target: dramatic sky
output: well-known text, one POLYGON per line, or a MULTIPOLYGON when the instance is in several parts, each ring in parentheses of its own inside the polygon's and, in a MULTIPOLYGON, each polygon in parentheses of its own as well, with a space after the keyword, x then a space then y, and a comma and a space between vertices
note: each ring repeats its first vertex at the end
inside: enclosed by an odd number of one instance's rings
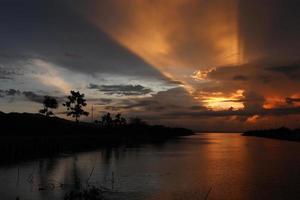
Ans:
MULTIPOLYGON (((139 116, 149 122, 175 126, 181 126, 208 131, 241 131, 251 128, 265 128, 279 126, 298 127, 300 118, 300 44, 299 40, 300 30, 300 1, 294 0, 125 0, 0 0, 0 110, 6 112, 37 112, 45 95, 55 96, 61 104, 70 90, 78 90, 85 93, 88 103, 88 111, 93 104, 95 119, 105 112, 121 113, 129 117, 139 116)), ((64 116, 64 109, 61 105, 55 113, 59 116, 64 116)), ((90 116, 83 120, 92 120, 90 116)))

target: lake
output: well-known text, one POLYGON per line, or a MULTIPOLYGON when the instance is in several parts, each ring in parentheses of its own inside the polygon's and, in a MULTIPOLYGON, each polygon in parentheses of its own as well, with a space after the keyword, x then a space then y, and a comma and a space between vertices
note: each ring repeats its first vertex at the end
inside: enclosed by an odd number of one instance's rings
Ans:
POLYGON ((1 200, 16 199, 17 195, 22 200, 44 200, 62 199, 66 191, 86 184, 99 185, 115 191, 110 199, 139 199, 152 200, 207 199, 300 199, 300 143, 252 137, 244 137, 239 134, 219 133, 207 133, 175 139, 165 143, 153 145, 149 144, 135 145, 101 149, 95 151, 71 154, 66 154, 50 159, 43 159, 0 167, 0 188, 1 200))

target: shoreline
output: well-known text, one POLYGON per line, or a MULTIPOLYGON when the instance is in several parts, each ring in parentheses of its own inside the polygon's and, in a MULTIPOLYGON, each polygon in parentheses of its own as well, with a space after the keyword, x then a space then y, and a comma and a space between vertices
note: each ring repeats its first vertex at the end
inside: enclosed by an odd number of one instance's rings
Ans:
POLYGON ((38 158, 55 156, 61 153, 70 152, 76 152, 87 151, 102 148, 111 148, 122 145, 135 145, 148 143, 151 144, 161 144, 171 139, 195 134, 191 130, 183 128, 174 128, 158 125, 136 124, 131 124, 116 126, 102 127, 92 123, 81 122, 77 123, 72 121, 55 117, 46 117, 38 114, 20 113, 12 113, 6 114, 0 112, 1 129, 0 142, 0 155, 2 159, 0 163, 14 163, 25 160, 29 160, 38 158))
POLYGON ((257 130, 246 131, 240 135, 244 136, 259 137, 272 139, 289 141, 298 142, 300 142, 300 130, 298 129, 293 130, 283 127, 276 129, 257 130))

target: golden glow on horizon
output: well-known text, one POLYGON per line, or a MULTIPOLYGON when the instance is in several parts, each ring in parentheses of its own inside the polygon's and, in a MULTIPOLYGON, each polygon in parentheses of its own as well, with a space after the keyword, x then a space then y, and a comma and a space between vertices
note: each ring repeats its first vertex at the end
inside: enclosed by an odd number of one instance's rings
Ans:
POLYGON ((227 97, 223 97, 225 96, 221 93, 215 94, 215 96, 207 96, 206 99, 202 100, 202 101, 206 107, 210 108, 213 110, 218 110, 231 109, 236 110, 244 108, 244 105, 242 101, 240 100, 244 98, 243 93, 245 92, 242 90, 237 90, 236 92, 227 97))

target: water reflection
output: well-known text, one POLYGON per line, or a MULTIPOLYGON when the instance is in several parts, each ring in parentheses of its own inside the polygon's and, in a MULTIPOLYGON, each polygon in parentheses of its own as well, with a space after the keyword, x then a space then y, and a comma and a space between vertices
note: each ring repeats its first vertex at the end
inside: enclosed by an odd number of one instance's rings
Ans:
POLYGON ((17 166, 8 166, 0 168, 1 187, 0 192, 4 199, 15 199, 17 195, 22 199, 61 199, 66 191, 79 188, 88 184, 99 185, 116 191, 117 199, 204 199, 208 194, 210 199, 300 199, 300 143, 274 140, 259 138, 242 137, 238 134, 204 134, 171 141, 162 145, 156 145, 123 146, 90 152, 67 155, 63 155, 57 158, 47 159, 24 163, 17 166))

